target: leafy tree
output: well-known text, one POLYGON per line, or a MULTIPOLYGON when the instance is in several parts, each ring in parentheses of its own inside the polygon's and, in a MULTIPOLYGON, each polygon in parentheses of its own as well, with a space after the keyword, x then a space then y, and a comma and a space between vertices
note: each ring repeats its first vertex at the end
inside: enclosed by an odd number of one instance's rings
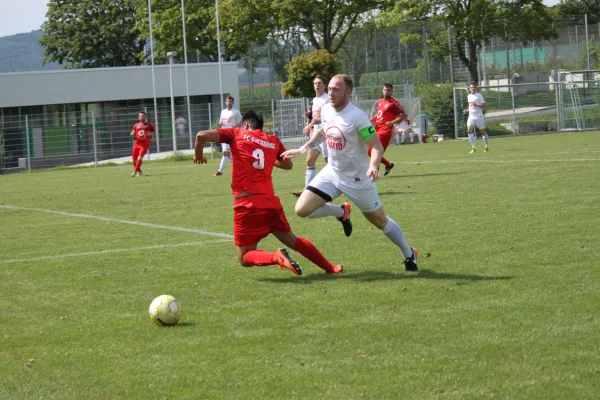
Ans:
POLYGON ((523 42, 545 40, 555 37, 556 33, 552 26, 552 16, 548 8, 539 0, 398 0, 390 11, 383 14, 382 19, 388 24, 396 24, 403 21, 429 18, 435 21, 439 21, 451 28, 453 39, 453 44, 460 60, 469 70, 472 80, 478 82, 479 78, 477 68, 478 59, 477 54, 478 46, 484 43, 488 45, 493 37, 501 37, 507 42, 523 42), (466 42, 468 51, 463 48, 466 42))
POLYGON ((587 14, 588 25, 600 23, 600 2, 597 0, 562 0, 555 8, 556 19, 566 25, 578 24, 579 25, 583 24, 585 14, 587 14))
POLYGON ((146 43, 145 39, 139 39, 139 33, 136 28, 135 13, 137 0, 49 0, 48 5, 47 19, 42 26, 44 34, 38 41, 44 48, 45 62, 52 61, 62 64, 67 68, 92 68, 112 66, 128 66, 141 64, 138 54, 143 50, 146 43))
MULTIPOLYGON (((219 17, 220 39, 222 48, 221 57, 225 60, 236 60, 244 58, 251 47, 265 43, 268 35, 273 28, 269 2, 258 0, 219 0, 219 17)), ((218 61, 218 52, 216 26, 215 0, 185 0, 186 34, 188 52, 194 53, 198 50, 202 61, 218 61)), ((166 52, 175 51, 183 58, 183 36, 181 12, 181 2, 170 0, 152 0, 154 51, 158 60, 166 61, 166 52)), ((147 5, 138 7, 137 14, 140 37, 149 38, 148 13, 147 5)))
POLYGON ((324 49, 334 54, 338 52, 346 40, 352 29, 361 22, 363 18, 367 16, 369 11, 373 11, 390 5, 390 0, 356 0, 352 1, 340 0, 273 0, 272 5, 273 16, 280 27, 298 27, 306 36, 314 49, 324 49))
POLYGON ((285 67, 288 74, 288 80, 284 85, 282 89, 282 93, 287 96, 298 97, 310 97, 314 96, 313 79, 315 75, 321 75, 327 80, 341 71, 341 61, 334 55, 330 53, 325 49, 321 49, 297 56, 289 63, 285 67))

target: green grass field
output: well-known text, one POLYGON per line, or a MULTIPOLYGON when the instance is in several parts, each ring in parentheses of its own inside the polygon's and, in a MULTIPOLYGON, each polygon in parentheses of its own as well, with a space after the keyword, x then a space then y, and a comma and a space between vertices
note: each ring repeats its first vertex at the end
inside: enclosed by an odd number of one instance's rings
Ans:
MULTIPOLYGON (((355 210, 353 236, 347 239, 335 219, 304 220, 292 214, 295 200, 289 193, 304 185, 304 162, 299 159, 293 171, 275 171, 274 183, 295 233, 310 239, 334 262, 346 265, 343 276, 329 276, 295 253, 306 274, 300 277, 274 267, 244 269, 237 264, 232 238, 232 199, 229 187, 229 166, 223 178, 212 178, 217 160, 205 167, 186 161, 144 164, 145 177, 129 178, 131 166, 42 171, 0 176, 0 398, 133 399, 597 399, 600 392, 600 204, 600 132, 587 132, 491 140, 492 152, 469 155, 468 141, 390 147, 387 154, 397 167, 378 184, 386 212, 402 225, 410 243, 420 249, 420 275, 406 275, 398 249, 355 210), (180 325, 166 329, 151 324, 147 312, 151 299, 166 292, 180 299, 184 313, 180 325)), ((279 244, 272 237, 261 242, 260 248, 273 251, 279 244)))

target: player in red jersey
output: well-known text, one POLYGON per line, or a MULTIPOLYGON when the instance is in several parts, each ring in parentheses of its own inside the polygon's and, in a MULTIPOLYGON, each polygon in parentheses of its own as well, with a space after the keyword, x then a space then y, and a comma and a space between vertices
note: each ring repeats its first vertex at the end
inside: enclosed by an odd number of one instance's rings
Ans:
MULTIPOLYGON (((392 97, 393 87, 390 83, 385 83, 383 89, 383 98, 377 104, 376 114, 371 118, 371 122, 375 124, 375 130, 383 146, 385 152, 394 134, 394 125, 406 118, 406 114, 399 102, 392 97)), ((394 166, 394 162, 389 162, 387 159, 382 157, 381 162, 385 167, 384 177, 388 175, 394 166)), ((369 146, 368 151, 369 157, 371 153, 371 149, 369 146)))
POLYGON ((234 199, 234 238, 239 262, 243 267, 279 265, 281 269, 286 268, 298 275, 302 275, 302 270, 299 264, 292 260, 286 248, 280 248, 274 252, 268 252, 256 249, 259 241, 272 233, 282 243, 298 252, 328 273, 337 274, 343 272, 343 266, 330 263, 309 240, 294 235, 285 216, 280 200, 274 193, 272 178, 273 167, 291 170, 293 165, 291 160, 283 160, 281 154, 286 150, 280 140, 274 135, 269 135, 262 131, 263 119, 252 108, 243 115, 241 128, 224 128, 199 132, 196 137, 194 163, 199 164, 208 162, 203 153, 205 142, 229 143, 233 160, 232 167, 232 188, 234 199))
POLYGON ((138 115, 138 123, 135 124, 131 132, 131 136, 135 138, 132 155, 132 158, 134 166, 134 170, 131 174, 131 177, 141 176, 142 172, 141 167, 143 158, 150 146, 151 138, 155 131, 155 129, 151 122, 146 121, 146 113, 142 111, 138 115))

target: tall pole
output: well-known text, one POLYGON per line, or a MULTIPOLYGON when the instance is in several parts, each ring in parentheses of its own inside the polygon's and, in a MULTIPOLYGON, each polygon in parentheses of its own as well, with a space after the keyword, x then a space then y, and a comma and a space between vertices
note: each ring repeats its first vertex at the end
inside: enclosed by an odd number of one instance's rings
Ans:
POLYGON ((153 38, 152 18, 151 5, 151 0, 148 0, 149 24, 150 40, 151 58, 152 80, 153 94, 154 110, 154 114, 155 128, 157 139, 156 138, 157 148, 157 152, 160 152, 160 141, 158 115, 156 93, 156 83, 154 63, 153 38))
POLYGON ((588 25, 588 21, 587 14, 585 14, 584 17, 585 17, 584 22, 585 20, 585 28, 586 46, 586 50, 587 68, 589 70, 591 70, 591 64, 589 48, 589 44, 588 25))
POLYGON ((187 51, 186 34, 185 11, 184 0, 181 0, 181 6, 183 37, 184 64, 185 73, 186 91, 187 117, 188 115, 188 126, 190 145, 190 149, 193 149, 192 130, 191 115, 191 111, 189 91, 188 70, 187 51))
POLYGON ((215 0, 215 9, 216 27, 218 50, 218 66, 219 76, 220 98, 220 106, 222 106, 224 102, 223 96, 222 79, 221 58, 221 54, 220 31, 219 19, 218 8, 218 0, 215 0))
POLYGON ((173 52, 168 52, 169 61, 169 65, 170 87, 171 113, 172 133, 173 151, 177 151, 176 135, 175 128, 175 110, 173 90, 173 82, 172 71, 173 57, 177 54, 173 52))

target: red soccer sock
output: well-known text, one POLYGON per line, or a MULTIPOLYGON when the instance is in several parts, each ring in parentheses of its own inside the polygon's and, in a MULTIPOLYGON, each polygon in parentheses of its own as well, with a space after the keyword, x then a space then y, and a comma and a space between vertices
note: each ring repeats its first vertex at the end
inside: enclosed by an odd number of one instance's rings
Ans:
POLYGON ((260 250, 252 250, 244 254, 243 259, 245 263, 249 266, 265 266, 274 265, 278 263, 275 259, 275 253, 268 252, 260 250))
POLYGON ((335 266, 329 262, 311 242, 301 237, 298 237, 294 244, 293 249, 301 254, 313 263, 321 268, 327 272, 333 272, 335 266))
POLYGON ((389 168, 391 164, 390 163, 388 160, 383 157, 382 156, 381 163, 387 168, 389 168))
POLYGON ((134 172, 139 172, 141 171, 140 168, 142 164, 142 159, 138 159, 135 163, 135 167, 134 172))

